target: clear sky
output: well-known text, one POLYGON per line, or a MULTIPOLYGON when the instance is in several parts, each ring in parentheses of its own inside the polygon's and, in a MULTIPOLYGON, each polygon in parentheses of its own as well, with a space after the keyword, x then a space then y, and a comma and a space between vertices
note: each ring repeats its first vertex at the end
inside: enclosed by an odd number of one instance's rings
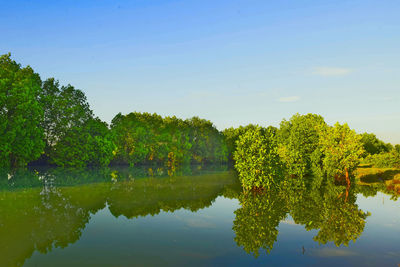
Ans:
POLYGON ((346 122, 359 132, 373 132, 386 141, 400 144, 400 1, 393 0, 325 1, 210 0, 192 1, 188 0, 88 1, 10 1, 0 0, 0 55, 11 51, 13 59, 24 65, 30 64, 43 78, 54 77, 64 84, 69 83, 85 92, 94 111, 100 118, 108 122, 119 112, 125 114, 132 111, 149 112, 188 118, 196 115, 213 121, 219 129, 251 123, 278 126, 281 119, 288 118, 296 112, 322 114, 328 123, 346 122))

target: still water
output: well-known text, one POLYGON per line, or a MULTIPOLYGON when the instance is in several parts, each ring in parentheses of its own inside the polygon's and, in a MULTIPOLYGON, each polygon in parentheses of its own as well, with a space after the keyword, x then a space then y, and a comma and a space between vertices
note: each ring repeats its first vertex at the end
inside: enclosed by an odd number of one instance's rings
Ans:
POLYGON ((126 168, 91 170, 48 169, 0 173, 0 266, 127 266, 182 265, 218 266, 222 265, 301 266, 397 266, 400 262, 400 203, 394 196, 381 192, 377 187, 365 186, 354 186, 346 192, 345 186, 332 185, 303 187, 286 185, 283 189, 259 195, 243 194, 234 172, 223 166, 209 169, 188 168, 171 176, 164 169, 148 168, 126 168))

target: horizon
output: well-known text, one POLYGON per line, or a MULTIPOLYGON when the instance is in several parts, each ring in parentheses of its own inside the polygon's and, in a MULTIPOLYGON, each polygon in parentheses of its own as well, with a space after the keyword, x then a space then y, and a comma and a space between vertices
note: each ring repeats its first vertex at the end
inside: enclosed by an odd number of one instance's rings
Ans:
POLYGON ((92 1, 69 6, 67 1, 54 3, 49 1, 31 2, 0 3, 4 14, 0 19, 4 40, 0 45, 0 54, 11 53, 13 59, 24 66, 29 65, 44 79, 54 76, 62 85, 70 84, 84 92, 96 116, 109 123, 117 113, 143 112, 156 113, 162 116, 175 116, 184 119, 196 116, 212 121, 219 130, 250 124, 279 126, 280 121, 298 113, 302 114, 313 113, 323 116, 328 124, 347 123, 359 133, 373 133, 385 142, 400 144, 400 95, 399 54, 400 36, 393 34, 400 30, 400 22, 397 17, 400 10, 400 5, 390 1, 338 1, 326 3, 314 3, 310 1, 267 3, 260 1, 249 1, 220 2, 204 1, 200 4, 190 1, 136 1, 132 2, 92 1))

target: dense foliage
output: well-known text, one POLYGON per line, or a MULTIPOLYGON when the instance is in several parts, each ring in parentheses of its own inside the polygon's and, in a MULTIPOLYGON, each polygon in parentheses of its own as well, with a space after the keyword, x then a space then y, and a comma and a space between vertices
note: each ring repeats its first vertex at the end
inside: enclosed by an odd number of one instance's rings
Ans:
POLYGON ((323 167, 327 174, 332 177, 345 176, 347 181, 349 182, 349 176, 355 169, 358 165, 360 163, 361 157, 364 152, 361 140, 361 136, 357 134, 354 130, 351 130, 347 124, 341 125, 337 123, 332 127, 329 126, 321 127, 320 132, 320 148, 324 156, 323 161, 323 167))
POLYGON ((186 120, 182 120, 175 117, 167 117, 163 118, 157 114, 141 113, 134 112, 127 115, 118 114, 112 121, 112 130, 115 136, 117 148, 116 153, 115 163, 132 165, 141 164, 162 164, 172 167, 186 163, 222 163, 227 161, 227 149, 222 135, 211 122, 196 117, 186 120))
POLYGON ((319 134, 318 129, 325 124, 324 119, 319 115, 313 114, 301 115, 296 113, 289 121, 283 120, 281 123, 279 133, 279 153, 283 162, 285 163, 288 174, 301 178, 310 173, 312 164, 312 155, 319 145, 319 134))
POLYGON ((223 131, 222 133, 225 139, 225 142, 227 146, 229 158, 230 161, 234 161, 234 153, 236 150, 237 145, 237 141, 241 135, 245 133, 248 130, 253 129, 253 130, 258 126, 251 124, 250 124, 246 126, 240 126, 236 128, 231 127, 224 130, 223 131))
POLYGON ((352 172, 359 164, 364 154, 362 139, 361 135, 350 129, 347 124, 342 125, 338 124, 329 127, 321 116, 313 114, 302 115, 296 114, 289 121, 283 120, 278 130, 271 127, 267 129, 254 126, 238 129, 228 129, 223 133, 228 136, 231 143, 236 139, 234 155, 235 167, 245 190, 269 189, 272 185, 278 186, 283 179, 297 185, 306 184, 310 186, 318 187, 326 179, 340 180, 345 178, 350 185, 352 172))
POLYGON ((62 86, 53 77, 43 82, 42 87, 43 88, 40 101, 43 105, 44 113, 44 117, 41 124, 44 130, 46 143, 44 159, 51 163, 61 166, 73 166, 80 167, 90 165, 98 165, 105 166, 109 164, 113 156, 113 152, 115 148, 112 135, 108 128, 107 124, 95 118, 84 93, 70 85, 62 86))
POLYGON ((93 112, 91 111, 85 95, 81 90, 75 89, 72 85, 60 86, 58 81, 51 77, 42 83, 42 92, 40 100, 44 110, 44 117, 41 124, 45 134, 46 149, 45 147, 46 156, 52 158, 55 152, 55 145, 68 134, 73 129, 82 128, 89 120, 93 118, 93 112))
POLYGON ((369 155, 364 159, 364 163, 370 164, 375 167, 382 168, 400 168, 400 154, 397 150, 393 149, 392 151, 385 153, 375 154, 373 155, 369 155))
POLYGON ((0 166, 16 167, 25 165, 31 161, 36 159, 41 155, 44 146, 43 137, 43 129, 39 127, 43 114, 43 110, 39 100, 41 89, 41 83, 39 75, 35 73, 32 68, 28 66, 24 68, 19 64, 12 60, 10 54, 0 56, 0 166))
POLYGON ((60 166, 74 166, 81 167, 89 165, 107 166, 113 157, 115 146, 113 141, 113 137, 106 124, 98 119, 89 119, 85 124, 80 127, 71 127, 58 141, 54 146, 50 160, 54 163, 60 166))
POLYGON ((385 143, 381 140, 377 138, 375 134, 369 133, 363 133, 361 136, 361 142, 363 143, 363 147, 367 155, 372 155, 381 153, 388 152, 393 149, 392 145, 388 143, 385 143))
POLYGON ((282 179, 281 162, 278 154, 278 150, 276 134, 277 129, 272 127, 264 128, 258 126, 254 128, 250 128, 243 134, 239 138, 237 142, 237 147, 234 153, 235 167, 237 171, 243 187, 248 190, 253 189, 269 188, 277 186, 281 177, 282 179))

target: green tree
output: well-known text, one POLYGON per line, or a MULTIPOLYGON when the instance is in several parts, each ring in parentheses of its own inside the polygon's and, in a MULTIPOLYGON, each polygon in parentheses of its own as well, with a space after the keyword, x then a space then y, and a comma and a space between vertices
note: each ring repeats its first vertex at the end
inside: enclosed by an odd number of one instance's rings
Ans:
POLYGON ((281 162, 278 153, 278 149, 276 135, 276 128, 270 127, 266 129, 259 126, 253 129, 249 129, 243 134, 239 138, 237 142, 237 148, 234 154, 235 168, 238 172, 239 178, 245 190, 260 189, 268 189, 279 184, 282 174, 281 162))
POLYGON ((112 121, 112 130, 114 133, 117 146, 117 153, 115 162, 123 163, 132 165, 143 164, 163 164, 172 168, 182 164, 193 163, 219 163, 227 161, 227 149, 222 134, 215 128, 211 122, 197 118, 193 118, 185 121, 174 117, 162 117, 156 114, 142 113, 135 112, 125 115, 117 114, 112 121))
POLYGON ((351 130, 347 124, 340 125, 338 122, 333 127, 325 126, 320 128, 320 146, 323 156, 322 164, 324 170, 328 176, 338 178, 342 176, 345 176, 347 183, 350 184, 350 175, 357 167, 364 152, 363 145, 361 141, 361 136, 357 134, 354 130, 351 130))
POLYGON ((237 128, 229 127, 231 128, 224 129, 222 133, 224 137, 227 148, 228 156, 230 161, 234 161, 233 156, 236 149, 237 139, 238 141, 239 136, 246 132, 246 131, 250 129, 254 129, 258 126, 251 124, 250 124, 246 126, 241 126, 237 128))
POLYGON ((107 124, 97 118, 95 119, 89 119, 85 124, 80 127, 72 127, 67 130, 54 146, 54 148, 51 159, 52 162, 60 166, 68 166, 83 167, 89 165, 107 166, 113 157, 113 153, 115 149, 115 145, 113 141, 113 136, 108 128, 107 124))
POLYGON ((32 68, 28 66, 23 68, 11 58, 10 54, 0 56, 0 166, 14 167, 23 166, 33 160, 37 159, 41 154, 44 146, 43 137, 43 131, 40 124, 43 114, 43 110, 41 105, 38 100, 41 89, 41 81, 39 75, 35 73, 32 68))
POLYGON ((278 134, 279 146, 279 154, 283 162, 285 163, 288 173, 293 176, 299 177, 300 179, 307 175, 311 174, 312 166, 312 156, 319 144, 319 135, 318 128, 326 124, 322 116, 314 114, 310 114, 304 115, 296 114, 288 121, 284 120, 281 122, 278 134))
MULTIPOLYGON (((70 139, 73 136, 77 138, 77 145, 81 139, 81 141, 86 140, 84 136, 78 138, 77 133, 82 131, 82 128, 87 124, 89 120, 93 119, 93 113, 90 108, 85 95, 81 90, 75 89, 72 85, 60 86, 58 81, 53 78, 50 78, 43 82, 42 87, 43 88, 40 100, 44 108, 44 118, 41 125, 44 130, 45 136, 45 141, 46 145, 45 150, 46 155, 52 163, 61 164, 60 159, 60 150, 69 154, 74 155, 73 150, 80 150, 74 145, 74 141, 70 139), (68 143, 70 147, 61 147, 63 142, 68 143), (55 151, 56 146, 59 151, 55 151)), ((69 165, 65 161, 62 165, 69 165)))
POLYGON ((383 141, 378 139, 375 134, 369 133, 364 133, 360 136, 362 136, 361 141, 363 143, 363 147, 366 153, 372 155, 390 151, 391 149, 391 145, 389 144, 384 143, 383 141))
POLYGON ((70 85, 64 86, 60 86, 59 82, 52 77, 42 83, 42 92, 40 100, 44 108, 44 118, 41 125, 44 130, 46 147, 45 150, 46 160, 60 166, 72 166, 81 167, 89 165, 99 165, 104 166, 108 165, 113 157, 113 152, 115 148, 112 134, 108 128, 107 124, 94 117, 86 97, 84 93, 70 85))
MULTIPOLYGON (((117 151, 116 162, 132 165, 148 163, 157 163, 157 161, 161 159, 165 160, 169 152, 164 145, 163 141, 156 139, 161 138, 159 134, 162 127, 162 117, 156 114, 142 113, 135 112, 125 115, 120 113, 115 116, 112 121, 111 127, 116 139, 117 151), (160 153, 158 158, 156 153, 160 153)), ((165 135, 163 138, 167 138, 165 135)))
POLYGON ((375 167, 382 168, 400 168, 400 152, 397 152, 394 148, 393 150, 389 152, 371 155, 369 155, 365 158, 363 162, 370 164, 371 164, 375 167))
POLYGON ((185 121, 189 128, 189 137, 192 144, 191 151, 193 162, 198 163, 220 163, 227 162, 228 158, 228 150, 223 136, 210 121, 196 117, 194 117, 185 121))

